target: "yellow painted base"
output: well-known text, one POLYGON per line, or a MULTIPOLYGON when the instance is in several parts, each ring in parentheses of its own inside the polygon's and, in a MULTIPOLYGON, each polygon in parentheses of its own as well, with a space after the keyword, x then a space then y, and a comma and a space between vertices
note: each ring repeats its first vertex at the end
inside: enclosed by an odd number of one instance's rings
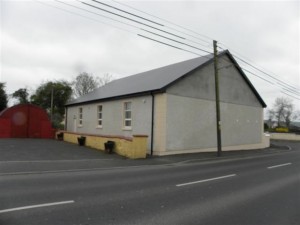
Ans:
POLYGON ((64 141, 76 144, 78 144, 78 142, 77 138, 81 136, 82 136, 86 137, 85 146, 104 151, 105 150, 104 143, 108 141, 114 141, 115 143, 114 152, 122 156, 132 159, 146 158, 147 146, 147 138, 149 138, 145 135, 134 135, 133 138, 129 138, 114 136, 101 136, 81 134, 68 132, 63 131, 64 135, 64 141))

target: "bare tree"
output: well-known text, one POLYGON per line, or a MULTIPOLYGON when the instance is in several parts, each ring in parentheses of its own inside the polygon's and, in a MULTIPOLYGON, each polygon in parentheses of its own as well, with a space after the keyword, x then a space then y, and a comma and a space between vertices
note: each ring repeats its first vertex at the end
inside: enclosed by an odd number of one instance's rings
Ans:
POLYGON ((100 86, 104 86, 105 85, 113 80, 113 76, 111 74, 107 73, 106 72, 103 76, 99 77, 98 78, 98 79, 100 86))
POLYGON ((113 80, 113 76, 107 73, 105 74, 101 77, 95 77, 91 74, 89 74, 86 72, 82 72, 76 77, 74 82, 73 83, 73 91, 75 96, 78 97, 82 96, 88 93, 101 86, 103 86, 113 80))
POLYGON ((275 119, 277 122, 277 126, 279 126, 283 124, 285 124, 285 126, 289 128, 290 126, 291 120, 293 116, 294 105, 293 104, 291 99, 283 97, 279 97, 281 98, 276 98, 273 108, 274 109, 269 110, 268 112, 270 119, 275 119))
POLYGON ((99 81, 91 75, 85 72, 83 72, 78 75, 73 83, 73 91, 76 97, 79 97, 84 95, 92 91, 96 88, 99 87, 99 81))
POLYGON ((292 119, 295 121, 300 119, 300 110, 298 110, 294 112, 293 115, 292 119))

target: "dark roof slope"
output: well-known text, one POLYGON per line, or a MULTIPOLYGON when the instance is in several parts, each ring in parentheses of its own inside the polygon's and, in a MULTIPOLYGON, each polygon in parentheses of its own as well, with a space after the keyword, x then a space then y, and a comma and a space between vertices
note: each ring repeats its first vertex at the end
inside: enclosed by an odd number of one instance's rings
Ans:
MULTIPOLYGON (((140 94, 153 92, 158 91, 162 91, 168 86, 192 71, 209 63, 213 61, 213 55, 211 54, 206 56, 200 57, 177 63, 166 66, 141 73, 127 77, 115 80, 97 89, 66 104, 67 105, 75 105, 95 101, 121 97, 125 96, 136 95, 140 94)), ((255 89, 240 68, 238 68, 241 72, 242 75, 262 104, 265 108, 265 104, 255 89)), ((233 60, 236 65, 237 65, 235 61, 229 52, 230 51, 224 51, 218 55, 228 54, 233 60)))

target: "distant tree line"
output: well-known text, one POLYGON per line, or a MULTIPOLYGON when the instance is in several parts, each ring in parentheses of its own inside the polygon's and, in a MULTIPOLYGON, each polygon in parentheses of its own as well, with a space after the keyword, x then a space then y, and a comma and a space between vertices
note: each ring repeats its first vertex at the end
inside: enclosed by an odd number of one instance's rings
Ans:
POLYGON ((113 77, 109 74, 105 74, 101 77, 96 77, 91 74, 85 72, 81 72, 72 82, 68 82, 64 80, 54 81, 49 81, 41 83, 33 93, 31 96, 27 88, 21 88, 16 91, 10 95, 7 94, 5 90, 5 83, 0 83, 0 112, 6 108, 8 103, 8 98, 10 97, 16 100, 16 104, 24 104, 29 103, 37 105, 45 109, 52 118, 52 123, 55 128, 59 128, 61 123, 63 120, 65 112, 65 104, 69 101, 73 99, 84 95, 92 91, 97 88, 106 84, 111 81, 112 81, 113 77))

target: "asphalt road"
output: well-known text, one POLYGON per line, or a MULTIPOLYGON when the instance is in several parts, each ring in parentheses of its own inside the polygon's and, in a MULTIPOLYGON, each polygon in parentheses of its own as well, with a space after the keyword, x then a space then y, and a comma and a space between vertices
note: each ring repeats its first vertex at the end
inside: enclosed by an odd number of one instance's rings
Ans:
POLYGON ((223 160, 188 160, 180 162, 157 165, 145 165, 103 168, 84 170, 63 170, 23 173, 19 171, 8 173, 0 173, 0 225, 65 225, 120 224, 125 225, 146 224, 173 224, 236 225, 296 225, 300 224, 300 143, 291 143, 292 150, 284 151, 274 154, 265 154, 246 157, 236 157, 223 160))

